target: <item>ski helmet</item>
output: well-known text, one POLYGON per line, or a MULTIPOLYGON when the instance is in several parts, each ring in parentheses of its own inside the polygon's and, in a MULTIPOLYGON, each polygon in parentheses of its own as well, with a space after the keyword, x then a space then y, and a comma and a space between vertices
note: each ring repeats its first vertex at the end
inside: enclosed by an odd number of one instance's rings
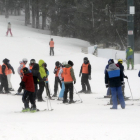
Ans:
POLYGON ((59 61, 56 61, 55 65, 58 67, 60 65, 59 61))
POLYGON ((121 59, 118 60, 119 63, 123 63, 123 60, 121 59))
POLYGON ((30 64, 32 64, 36 63, 35 59, 31 59, 30 62, 30 64))
POLYGON ((74 64, 70 59, 68 62, 69 65, 73 66, 74 64))
POLYGON ((62 65, 64 65, 64 66, 68 64, 65 60, 63 63, 62 61, 62 65))
POLYGON ((23 73, 26 73, 28 70, 28 68, 26 67, 23 68, 23 73))
POLYGON ((28 61, 26 58, 23 58, 22 61, 26 64, 28 61))
POLYGON ((84 57, 84 60, 88 61, 88 58, 86 57, 84 57))

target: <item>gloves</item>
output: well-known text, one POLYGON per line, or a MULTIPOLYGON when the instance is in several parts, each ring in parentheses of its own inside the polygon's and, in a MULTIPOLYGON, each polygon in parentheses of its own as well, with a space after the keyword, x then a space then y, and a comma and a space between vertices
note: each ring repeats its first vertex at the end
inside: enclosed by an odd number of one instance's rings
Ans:
POLYGON ((123 87, 125 83, 124 82, 123 80, 121 83, 121 84, 123 87))
POLYGON ((124 78, 128 79, 128 77, 126 75, 124 78))
POLYGON ((46 81, 46 77, 43 77, 43 81, 46 81))
POLYGON ((74 81, 74 84, 76 84, 76 81, 74 81))
POLYGON ((79 73, 79 77, 81 77, 81 73, 79 73))
POLYGON ((88 79, 91 80, 91 75, 88 75, 88 79))
POLYGON ((58 69, 54 69, 54 73, 55 75, 58 69))
POLYGON ((12 73, 15 74, 15 72, 12 73))
POLYGON ((108 86, 110 85, 106 84, 106 88, 110 87, 108 86))

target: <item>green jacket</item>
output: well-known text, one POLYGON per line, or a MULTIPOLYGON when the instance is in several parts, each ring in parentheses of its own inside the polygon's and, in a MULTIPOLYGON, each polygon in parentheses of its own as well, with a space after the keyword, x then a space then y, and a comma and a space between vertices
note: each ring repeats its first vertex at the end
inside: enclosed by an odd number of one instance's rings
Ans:
POLYGON ((46 62, 42 61, 44 60, 39 60, 39 70, 41 78, 47 77, 47 75, 43 66, 41 65, 46 62))
POLYGON ((126 59, 133 59, 133 50, 130 48, 128 48, 126 52, 126 59))
MULTIPOLYGON (((73 81, 77 81, 76 80, 73 68, 70 69, 71 76, 73 80, 73 81)), ((72 66, 71 65, 68 64, 64 67, 68 68, 72 66)), ((66 83, 74 83, 72 82, 63 82, 66 83)))

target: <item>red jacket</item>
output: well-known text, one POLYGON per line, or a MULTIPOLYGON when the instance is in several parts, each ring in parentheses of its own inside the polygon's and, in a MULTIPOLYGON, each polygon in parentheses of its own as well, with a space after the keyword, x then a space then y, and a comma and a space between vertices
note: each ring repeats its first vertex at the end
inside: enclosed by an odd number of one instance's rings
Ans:
POLYGON ((24 81, 25 86, 25 90, 32 92, 35 92, 35 89, 33 77, 32 73, 28 73, 24 74, 22 81, 23 83, 24 81))

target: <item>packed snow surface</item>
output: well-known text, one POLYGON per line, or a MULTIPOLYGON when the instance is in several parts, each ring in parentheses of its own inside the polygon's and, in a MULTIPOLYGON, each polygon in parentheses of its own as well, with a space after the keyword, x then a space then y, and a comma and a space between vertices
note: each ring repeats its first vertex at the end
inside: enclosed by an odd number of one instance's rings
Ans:
MULTIPOLYGON (((77 39, 54 36, 47 35, 48 31, 41 32, 38 30, 25 27, 22 18, 18 17, 11 17, 7 20, 2 16, 0 16, 0 45, 1 51, 0 55, 1 65, 4 58, 8 58, 16 73, 11 79, 15 92, 9 95, 0 94, 0 140, 140 140, 140 102, 135 100, 132 106, 133 101, 126 101, 126 110, 122 110, 120 106, 118 106, 118 110, 110 110, 110 106, 105 106, 109 101, 109 99, 96 99, 105 95, 106 95, 106 90, 104 80, 104 69, 108 60, 103 58, 99 58, 95 56, 81 53, 81 48, 89 46, 89 43, 85 41, 77 39), (79 94, 83 101, 83 103, 79 103, 68 105, 60 104, 60 101, 55 100, 51 101, 53 111, 48 111, 33 113, 17 113, 22 110, 23 105, 21 96, 14 96, 19 86, 20 78, 17 72, 17 69, 20 61, 24 58, 30 59, 35 58, 37 62, 42 58, 47 64, 50 72, 49 81, 52 95, 54 88, 54 77, 53 71, 56 60, 61 62, 71 60, 74 62, 74 70, 76 78, 76 83, 74 86, 74 99, 79 101, 79 97, 75 92, 81 90, 81 79, 79 76, 80 68, 83 62, 83 57, 88 57, 92 67, 92 79, 90 82, 93 94, 79 94), (49 56, 49 45, 50 37, 53 37, 55 44, 55 56, 49 56), (9 21, 11 22, 12 26, 13 37, 6 37, 7 23, 9 21)), ((129 77, 129 81, 133 96, 134 99, 140 98, 140 78, 138 77, 138 73, 140 65, 135 65, 135 70, 128 70, 130 71, 125 70, 125 74, 129 77)), ((38 108, 42 110, 47 108, 47 102, 36 102, 38 108)), ((131 94, 126 78, 125 81, 125 95, 129 97, 131 94)), ((44 91, 43 97, 46 101, 46 95, 44 91)), ((126 65, 124 63, 125 69, 126 69, 126 65)), ((29 60, 27 65, 29 65, 29 60)))

